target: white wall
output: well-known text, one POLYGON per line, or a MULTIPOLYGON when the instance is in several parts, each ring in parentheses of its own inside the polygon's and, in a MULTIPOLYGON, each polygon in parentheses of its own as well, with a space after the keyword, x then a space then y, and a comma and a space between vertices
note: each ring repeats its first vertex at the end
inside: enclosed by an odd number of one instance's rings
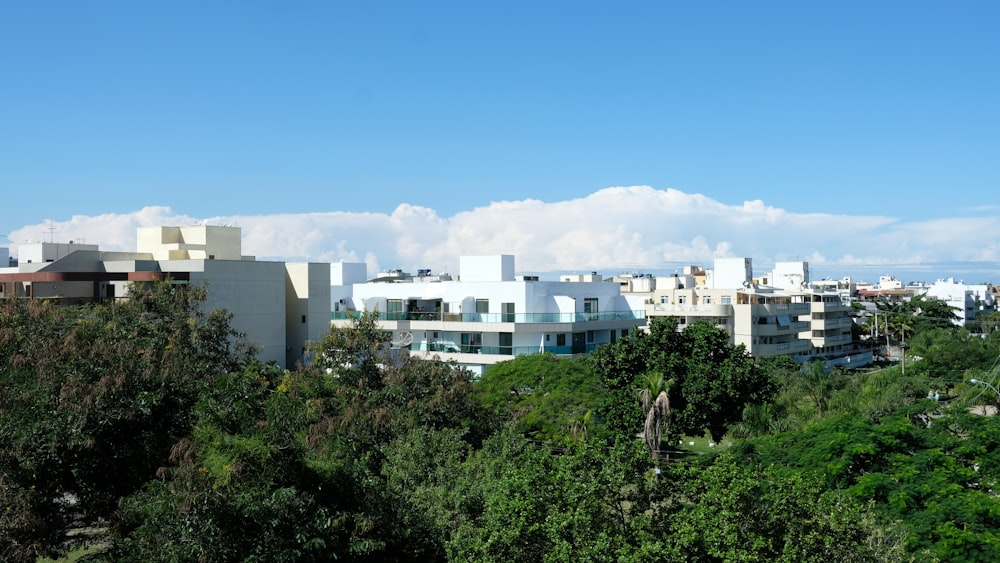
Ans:
POLYGON ((746 257, 739 258, 716 258, 714 262, 714 268, 710 273, 710 279, 706 282, 710 288, 715 288, 720 289, 741 287, 745 283, 750 283, 752 280, 752 262, 750 258, 746 257))
POLYGON ((798 262, 776 262, 774 269, 771 274, 770 285, 779 289, 797 290, 802 288, 804 284, 808 285, 810 281, 809 274, 808 263, 803 261, 798 262))
POLYGON ((486 282, 515 281, 515 264, 513 255, 493 255, 489 256, 460 256, 459 279, 464 282, 486 282))
MULTIPOLYGON (((26 243, 18 246, 18 258, 19 264, 52 262, 61 259, 78 250, 83 250, 98 251, 98 245, 88 244, 64 243, 40 242, 38 243, 26 243)), ((2 262, 3 267, 7 267, 7 262, 2 262)))

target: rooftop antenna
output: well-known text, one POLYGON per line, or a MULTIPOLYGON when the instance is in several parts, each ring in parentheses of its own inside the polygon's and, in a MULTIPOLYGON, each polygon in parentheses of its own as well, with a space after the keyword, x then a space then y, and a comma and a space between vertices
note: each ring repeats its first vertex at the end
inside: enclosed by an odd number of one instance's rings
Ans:
MULTIPOLYGON (((57 229, 53 225, 51 220, 48 221, 48 226, 47 230, 49 233, 49 241, 47 241, 51 243, 54 242, 54 234, 57 229)), ((44 240, 44 235, 43 237, 43 242, 44 240)))

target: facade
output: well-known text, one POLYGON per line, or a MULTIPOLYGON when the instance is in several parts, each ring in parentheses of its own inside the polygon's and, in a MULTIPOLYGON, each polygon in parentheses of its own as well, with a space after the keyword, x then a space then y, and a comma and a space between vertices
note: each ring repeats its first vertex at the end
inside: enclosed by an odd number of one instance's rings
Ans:
POLYGON ((239 227, 202 226, 139 228, 137 252, 103 252, 94 245, 70 245, 69 253, 62 243, 35 243, 21 246, 18 267, 0 270, 0 297, 50 299, 69 304, 128 297, 128 284, 169 278, 177 283, 204 284, 209 289, 206 309, 224 308, 233 314, 232 327, 241 332, 258 348, 258 358, 288 367, 303 359, 307 340, 319 340, 329 329, 330 269, 329 264, 268 262, 241 255, 241 233, 239 227))
POLYGON ((952 278, 939 280, 925 288, 924 293, 929 297, 933 297, 946 302, 948 306, 952 307, 958 318, 954 320, 954 325, 963 326, 968 322, 974 320, 977 314, 996 311, 997 305, 991 286, 983 284, 975 285, 968 285, 961 282, 957 282, 952 278))
POLYGON ((365 264, 343 264, 333 270, 343 274, 340 285, 330 289, 333 302, 332 325, 350 326, 350 313, 378 311, 380 327, 392 333, 393 345, 428 358, 437 357, 445 361, 454 361, 480 376, 493 364, 519 355, 546 352, 564 355, 586 354, 599 345, 611 342, 645 325, 645 310, 640 297, 622 295, 619 284, 607 282, 595 274, 565 277, 559 281, 542 281, 533 276, 516 276, 514 255, 492 255, 488 256, 461 256, 458 279, 446 274, 432 275, 426 270, 416 277, 405 275, 384 277, 368 282, 357 279, 365 264))
POLYGON ((759 357, 786 355, 801 363, 817 360, 823 361, 827 367, 860 367, 871 364, 873 360, 871 352, 856 350, 853 346, 851 309, 838 290, 821 290, 810 287, 808 264, 804 262, 777 263, 774 270, 755 280, 752 275, 752 264, 750 258, 725 258, 715 260, 715 266, 701 284, 693 275, 676 275, 664 278, 656 278, 655 289, 645 294, 647 318, 670 316, 678 318, 680 330, 694 322, 706 320, 726 331, 734 345, 743 345, 752 356, 759 357))

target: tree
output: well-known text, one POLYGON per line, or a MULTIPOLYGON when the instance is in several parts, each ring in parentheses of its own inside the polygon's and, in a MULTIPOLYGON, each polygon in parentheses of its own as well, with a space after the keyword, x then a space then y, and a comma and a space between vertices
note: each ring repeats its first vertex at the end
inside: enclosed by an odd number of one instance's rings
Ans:
POLYGON ((988 370, 1000 352, 1000 342, 971 333, 964 329, 946 328, 933 328, 917 334, 908 342, 910 353, 923 359, 909 367, 908 373, 920 373, 932 378, 949 379, 961 379, 964 371, 971 370, 988 370))
POLYGON ((69 527, 101 524, 117 511, 119 499, 138 490, 167 459, 172 444, 191 429, 190 409, 215 375, 239 368, 252 358, 252 348, 229 327, 229 312, 202 310, 207 294, 205 288, 165 282, 131 285, 129 299, 98 305, 58 307, 48 302, 8 299, 0 303, 0 371, 4 384, 0 389, 0 501, 21 511, 18 515, 0 520, 5 560, 35 560, 40 555, 55 555, 65 549, 64 538, 69 527))
POLYGON ((124 503, 110 560, 163 560, 362 561, 443 560, 454 516, 462 513, 452 478, 476 441, 483 439, 475 428, 484 418, 472 396, 468 373, 451 364, 417 359, 385 346, 386 335, 377 328, 374 316, 363 314, 348 328, 335 328, 312 348, 313 365, 292 371, 252 369, 215 380, 194 410, 195 429, 174 446, 170 463, 159 471, 161 478, 124 503))
POLYGON ((851 414, 830 417, 806 428, 754 440, 736 450, 742 463, 778 471, 790 476, 815 471, 827 488, 839 490, 870 506, 883 520, 900 522, 906 534, 904 546, 908 554, 916 560, 963 561, 992 561, 1000 557, 1000 502, 993 489, 1000 478, 1000 421, 995 417, 976 416, 962 411, 935 413, 938 405, 929 401, 904 407, 878 421, 873 421, 851 414))
POLYGON ((803 365, 794 384, 803 396, 807 397, 810 402, 820 416, 826 413, 829 408, 830 401, 838 387, 842 386, 843 381, 838 372, 827 374, 822 361, 813 361, 803 365))
POLYGON ((473 386, 475 396, 489 412, 493 413, 501 425, 512 420, 517 430, 534 439, 565 443, 573 441, 574 428, 579 433, 584 427, 595 439, 603 434, 603 429, 586 413, 593 413, 599 409, 605 391, 590 363, 581 358, 566 358, 546 353, 526 355, 494 364, 473 386), (588 418, 587 425, 581 426, 584 417, 588 418))
POLYGON ((895 526, 887 524, 862 504, 840 491, 827 489, 821 479, 810 473, 785 473, 766 467, 748 467, 739 463, 735 457, 723 454, 705 465, 678 464, 668 467, 667 480, 673 482, 678 490, 674 497, 684 500, 673 505, 668 513, 670 543, 661 560, 708 561, 768 561, 825 563, 831 561, 901 561, 905 552, 903 548, 904 531, 895 526))
POLYGON ((501 432, 490 439, 467 462, 465 470, 457 480, 467 493, 465 506, 470 510, 461 518, 447 547, 449 560, 495 562, 518 561, 530 562, 555 561, 658 561, 663 541, 653 521, 656 480, 653 466, 647 450, 639 441, 620 442, 609 449, 593 441, 581 442, 566 448, 540 447, 511 432, 501 432))
POLYGON ((646 415, 643 427, 643 438, 656 459, 662 442, 663 434, 669 430, 671 413, 669 391, 673 384, 673 380, 666 380, 661 373, 653 372, 646 374, 645 385, 639 389, 639 401, 646 415))
POLYGON ((720 440, 729 426, 739 421, 744 406, 749 403, 762 403, 771 400, 777 388, 775 381, 749 356, 744 347, 732 345, 726 332, 706 322, 693 323, 679 332, 676 318, 651 319, 648 333, 640 331, 597 349, 591 355, 595 370, 609 390, 609 396, 603 407, 603 413, 612 428, 625 435, 633 435, 643 428, 648 411, 643 411, 635 398, 635 390, 645 385, 642 380, 645 374, 655 372, 674 382, 670 392, 671 423, 664 436, 670 441, 683 434, 701 434, 708 431, 716 441, 720 440))

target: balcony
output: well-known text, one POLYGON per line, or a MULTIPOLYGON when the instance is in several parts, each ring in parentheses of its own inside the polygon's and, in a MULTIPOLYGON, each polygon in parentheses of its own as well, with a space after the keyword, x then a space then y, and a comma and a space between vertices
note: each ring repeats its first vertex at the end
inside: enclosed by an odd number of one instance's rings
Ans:
MULTIPOLYGON (((423 321, 446 322, 481 323, 512 323, 521 324, 544 323, 572 323, 629 320, 643 320, 647 317, 644 309, 633 311, 618 311, 594 313, 523 313, 519 314, 501 313, 453 313, 431 312, 401 312, 379 313, 379 321, 423 321)), ((349 320, 347 312, 331 312, 331 320, 349 320)))
POLYGON ((570 345, 558 346, 492 346, 470 345, 440 346, 434 345, 414 344, 409 353, 426 359, 436 356, 444 361, 453 361, 469 364, 491 364, 510 359, 517 356, 545 353, 550 353, 562 356, 573 356, 592 352, 599 344, 587 343, 585 348, 577 349, 570 345))

